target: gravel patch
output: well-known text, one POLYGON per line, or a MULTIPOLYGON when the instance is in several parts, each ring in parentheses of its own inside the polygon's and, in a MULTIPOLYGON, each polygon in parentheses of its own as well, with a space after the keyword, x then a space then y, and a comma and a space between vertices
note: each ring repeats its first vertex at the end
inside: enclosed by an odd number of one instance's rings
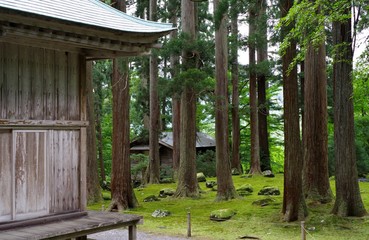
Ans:
MULTIPOLYGON (((98 233, 90 235, 88 235, 88 239, 95 240, 128 240, 128 230, 126 229, 120 229, 116 230, 112 230, 98 233)), ((169 236, 157 235, 137 231, 137 239, 142 240, 188 240, 188 238, 180 237, 169 236)))

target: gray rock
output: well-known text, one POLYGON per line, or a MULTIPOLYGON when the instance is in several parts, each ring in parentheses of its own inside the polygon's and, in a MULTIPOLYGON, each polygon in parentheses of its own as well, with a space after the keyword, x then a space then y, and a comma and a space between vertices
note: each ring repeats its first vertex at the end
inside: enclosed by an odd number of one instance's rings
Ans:
POLYGON ((206 182, 206 178, 204 174, 205 173, 199 172, 201 173, 197 173, 197 178, 198 182, 206 182))
POLYGON ((207 189, 208 188, 212 188, 218 184, 214 181, 207 181, 206 184, 207 189))
POLYGON ((266 199, 262 199, 254 201, 252 204, 253 205, 261 206, 261 207, 269 205, 274 202, 275 202, 275 200, 271 198, 264 198, 266 199))
POLYGON ((175 190, 170 188, 165 188, 161 190, 160 189, 159 196, 159 197, 164 198, 168 196, 173 196, 175 192, 175 190))
POLYGON ((236 168, 232 168, 231 172, 233 176, 234 175, 240 175, 241 174, 239 170, 236 168))
POLYGON ((274 178, 275 176, 272 172, 271 170, 265 170, 267 171, 263 171, 262 174, 264 177, 274 178))
POLYGON ((143 201, 145 202, 149 202, 160 201, 160 199, 154 195, 151 195, 145 198, 144 199, 143 201))
POLYGON ((258 194, 259 195, 280 195, 280 190, 276 187, 265 187, 259 191, 258 194))
POLYGON ((171 214, 168 210, 164 210, 158 209, 156 210, 152 213, 152 217, 158 218, 161 217, 166 217, 171 215, 171 214))

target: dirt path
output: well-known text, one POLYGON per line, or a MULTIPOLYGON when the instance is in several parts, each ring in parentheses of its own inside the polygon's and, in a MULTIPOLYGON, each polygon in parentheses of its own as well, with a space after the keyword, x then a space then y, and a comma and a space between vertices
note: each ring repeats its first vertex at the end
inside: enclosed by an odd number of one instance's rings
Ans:
MULTIPOLYGON (((88 235, 88 239, 99 240, 128 240, 128 230, 124 229, 117 229, 119 230, 115 230, 107 231, 90 235, 88 235)), ((137 239, 142 240, 187 240, 189 239, 183 237, 179 237, 167 236, 150 234, 138 231, 137 234, 137 239)))

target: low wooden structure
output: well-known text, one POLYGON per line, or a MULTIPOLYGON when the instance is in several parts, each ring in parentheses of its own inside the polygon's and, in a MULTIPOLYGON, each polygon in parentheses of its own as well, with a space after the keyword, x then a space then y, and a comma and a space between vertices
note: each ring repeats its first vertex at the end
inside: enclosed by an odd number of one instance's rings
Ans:
POLYGON ((88 123, 86 108, 87 90, 86 76, 88 72, 87 61, 96 59, 138 55, 148 53, 151 47, 155 47, 155 41, 172 30, 171 25, 145 21, 127 15, 97 0, 35 0, 31 1, 1 0, 0 5, 0 190, 0 224, 8 224, 14 221, 35 219, 44 216, 63 215, 72 212, 83 212, 86 208, 86 130, 88 123))
POLYGON ((117 213, 95 212, 87 212, 83 215, 68 214, 56 216, 52 219, 50 217, 46 218, 35 219, 29 226, 25 227, 20 224, 13 224, 13 226, 2 229, 0 224, 0 240, 19 240, 42 239, 70 239, 75 238, 80 240, 85 239, 87 235, 122 227, 128 227, 128 239, 136 239, 136 225, 142 223, 142 217, 135 215, 125 215, 117 213))
MULTIPOLYGON (((159 147, 160 167, 173 167, 173 132, 163 132, 159 140, 159 147)), ((201 132, 196 132, 196 153, 198 154, 210 150, 215 151, 216 149, 215 139, 206 134, 201 132)), ((130 154, 144 154, 149 155, 149 143, 147 139, 145 140, 137 139, 132 141, 130 147, 130 154)))

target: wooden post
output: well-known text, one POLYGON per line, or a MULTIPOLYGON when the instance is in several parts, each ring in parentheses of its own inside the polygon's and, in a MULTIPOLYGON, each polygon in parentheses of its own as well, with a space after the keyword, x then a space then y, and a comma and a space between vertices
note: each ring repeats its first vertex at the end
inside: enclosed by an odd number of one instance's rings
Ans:
POLYGON ((302 240, 306 240, 306 235, 305 226, 305 222, 303 221, 301 221, 301 238, 302 240))
POLYGON ((187 214, 187 237, 191 237, 191 214, 189 211, 187 214))
POLYGON ((136 225, 131 225, 128 227, 128 231, 129 237, 128 235, 129 240, 137 240, 137 229, 136 225))

